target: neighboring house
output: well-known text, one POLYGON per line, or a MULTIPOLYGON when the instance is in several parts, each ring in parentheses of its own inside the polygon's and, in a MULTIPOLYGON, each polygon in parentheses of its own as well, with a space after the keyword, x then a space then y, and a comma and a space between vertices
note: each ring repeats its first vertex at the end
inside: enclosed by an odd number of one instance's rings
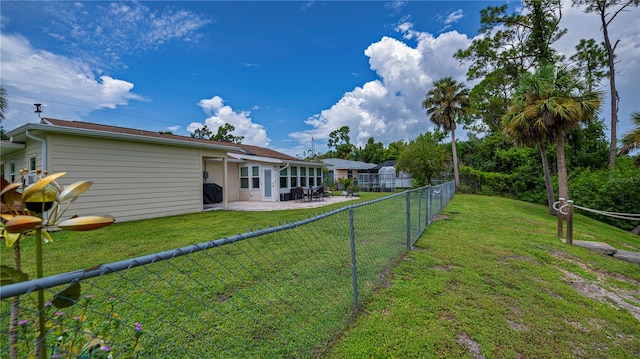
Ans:
POLYGON ((0 146, 0 164, 4 178, 13 183, 20 178, 20 169, 27 168, 29 172, 25 179, 26 184, 34 183, 36 169, 46 170, 49 174, 68 172, 57 181, 64 186, 80 180, 93 181, 92 187, 74 202, 67 213, 69 215, 112 214, 119 222, 203 211, 210 198, 204 192, 214 184, 222 189, 218 200, 226 209, 228 201, 278 201, 288 199, 292 188, 299 186, 313 186, 322 182, 322 163, 306 162, 285 154, 262 147, 214 141, 141 130, 82 122, 43 118, 40 123, 29 123, 7 132, 11 142, 3 141, 0 146))
POLYGON ((352 178, 357 182, 359 173, 367 172, 370 168, 376 167, 376 164, 341 159, 333 158, 322 160, 328 170, 327 179, 328 177, 328 182, 336 183, 339 178, 352 178))
POLYGON ((395 165, 396 160, 389 160, 368 170, 367 173, 359 173, 358 180, 359 184, 362 191, 385 192, 387 191, 392 192, 399 188, 412 188, 412 178, 411 174, 401 172, 396 172, 395 165))

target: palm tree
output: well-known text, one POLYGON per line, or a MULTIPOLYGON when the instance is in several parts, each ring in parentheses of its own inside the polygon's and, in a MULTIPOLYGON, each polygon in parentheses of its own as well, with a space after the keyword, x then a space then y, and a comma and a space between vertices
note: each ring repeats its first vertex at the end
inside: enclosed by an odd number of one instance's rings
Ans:
POLYGON ((555 139, 559 188, 559 198, 569 199, 567 171, 565 156, 565 134, 579 126, 580 122, 588 121, 594 118, 600 108, 602 92, 583 91, 584 87, 582 83, 572 75, 569 69, 549 65, 541 68, 532 74, 524 74, 516 91, 515 108, 521 111, 520 115, 522 123, 528 124, 519 127, 522 136, 527 136, 539 134, 549 136, 555 139), (530 129, 535 132, 527 134, 526 129, 530 129))
MULTIPOLYGON (((632 151, 640 149, 640 111, 632 113, 632 120, 636 128, 631 130, 625 134, 621 141, 623 146, 621 149, 620 154, 624 156, 628 156, 632 151)), ((636 157, 635 162, 636 166, 640 167, 640 155, 636 157)))
POLYGON ((4 88, 0 86, 0 124, 2 123, 5 118, 5 112, 8 106, 6 96, 6 92, 4 88))
POLYGON ((555 201, 555 197, 546 152, 546 143, 552 139, 553 134, 546 131, 546 127, 538 119, 531 121, 526 118, 524 114, 524 102, 519 101, 515 101, 503 117, 503 121, 504 133, 507 138, 513 139, 516 145, 529 146, 536 145, 540 153, 547 195, 549 214, 555 215, 556 211, 553 205, 555 201))
POLYGON ((465 115, 469 102, 469 89, 463 84, 458 82, 451 77, 447 77, 434 82, 434 87, 428 91, 422 104, 431 122, 443 129, 451 133, 452 152, 455 183, 456 189, 459 189, 460 185, 458 163, 455 136, 455 130, 457 126, 457 121, 461 115, 465 115))

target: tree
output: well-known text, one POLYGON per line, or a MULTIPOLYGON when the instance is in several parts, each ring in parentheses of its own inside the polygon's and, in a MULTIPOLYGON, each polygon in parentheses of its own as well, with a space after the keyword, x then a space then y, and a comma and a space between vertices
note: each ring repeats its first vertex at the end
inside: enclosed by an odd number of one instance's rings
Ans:
POLYGON ((211 130, 209 129, 207 125, 203 127, 195 130, 191 135, 192 138, 205 139, 210 139, 212 134, 211 130))
POLYGON ((579 127, 568 134, 568 156, 570 160, 570 164, 572 168, 589 168, 593 170, 608 168, 608 162, 609 144, 605 132, 604 121, 597 119, 593 119, 581 123, 579 127))
POLYGON ((205 139, 239 144, 244 138, 244 136, 235 136, 230 133, 235 130, 234 126, 226 122, 223 126, 219 126, 215 135, 213 135, 213 132, 209 129, 207 125, 201 128, 195 130, 191 135, 192 138, 205 139))
POLYGON ((555 215, 556 211, 553 206, 555 198, 546 152, 546 141, 553 137, 553 133, 548 127, 544 125, 544 117, 529 118, 526 114, 528 103, 518 98, 509 109, 509 111, 504 117, 504 133, 506 137, 512 139, 517 145, 526 146, 536 145, 540 153, 547 196, 547 203, 550 215, 555 215))
POLYGON ((529 11, 508 14, 508 4, 494 7, 490 6, 480 11, 481 25, 479 32, 484 35, 474 40, 468 48, 457 51, 454 57, 462 62, 470 64, 467 76, 468 81, 481 80, 472 90, 470 95, 474 113, 483 121, 491 133, 501 132, 502 119, 518 84, 520 74, 537 67, 561 61, 562 57, 550 46, 567 32, 559 27, 561 16, 561 4, 556 0, 525 0, 524 4, 529 11))
POLYGON ((606 69, 608 65, 607 60, 607 53, 604 44, 600 45, 593 39, 586 40, 581 38, 580 43, 576 47, 576 53, 569 58, 576 63, 574 67, 579 75, 584 78, 587 86, 587 91, 593 91, 596 84, 609 75, 606 69))
POLYGON ((370 137, 367 142, 367 143, 362 151, 362 156, 359 160, 363 162, 380 164, 380 163, 384 162, 385 152, 384 146, 382 142, 375 142, 374 138, 370 137))
MULTIPOLYGON (((632 113, 632 121, 634 122, 635 128, 626 133, 622 139, 622 144, 623 146, 620 152, 620 154, 624 156, 628 156, 632 152, 636 150, 640 150, 640 111, 632 113)), ((640 167, 640 154, 634 160, 636 166, 640 167)))
POLYGON ((601 28, 604 40, 604 44, 607 54, 607 59, 609 70, 610 104, 611 108, 610 133, 609 166, 611 170, 615 169, 615 161, 617 150, 617 126, 618 120, 617 116, 619 101, 619 95, 616 88, 615 59, 615 51, 620 39, 616 40, 613 44, 609 35, 609 26, 621 12, 630 7, 640 5, 640 0, 573 0, 573 5, 586 5, 586 13, 595 13, 599 15, 601 23, 601 28))
POLYGON ((526 130, 536 135, 553 136, 556 146, 556 156, 560 198, 569 199, 569 195, 567 171, 565 156, 565 134, 579 126, 580 122, 592 119, 599 109, 601 102, 601 92, 584 91, 584 86, 567 68, 558 68, 550 65, 543 67, 534 73, 523 75, 514 100, 514 116, 522 116, 519 120, 523 125, 517 127, 522 138, 527 136, 526 130))
POLYGON ((385 156, 384 157, 383 162, 389 160, 397 160, 399 157, 401 151, 405 144, 403 140, 396 140, 398 141, 390 142, 385 152, 385 156))
POLYGON ((396 169, 406 172, 411 173, 414 185, 421 187, 431 183, 433 178, 441 173, 446 169, 446 165, 448 158, 446 149, 439 143, 439 139, 431 131, 420 135, 414 140, 403 146, 396 163, 396 169))
POLYGON ((2 126, 2 124, 4 121, 5 117, 5 113, 8 107, 8 105, 6 97, 6 92, 4 88, 0 86, 0 140, 4 140, 8 138, 7 137, 2 126))
POLYGON ((329 148, 335 148, 335 157, 343 159, 349 159, 350 155, 354 148, 354 146, 350 143, 350 139, 349 134, 350 130, 349 126, 344 125, 339 129, 331 132, 327 144, 329 148))
POLYGON ((223 126, 219 126, 216 134, 210 137, 211 140, 240 144, 244 137, 245 136, 235 136, 230 133, 236 130, 234 126, 226 122, 223 126))
POLYGON ((434 82, 434 87, 428 91, 422 104, 427 113, 430 117, 430 121, 440 128, 450 132, 451 136, 452 153, 455 183, 456 189, 459 189, 460 185, 458 162, 456 147, 455 132, 457 125, 461 118, 466 112, 469 104, 469 90, 461 83, 459 83, 450 77, 447 77, 434 82))

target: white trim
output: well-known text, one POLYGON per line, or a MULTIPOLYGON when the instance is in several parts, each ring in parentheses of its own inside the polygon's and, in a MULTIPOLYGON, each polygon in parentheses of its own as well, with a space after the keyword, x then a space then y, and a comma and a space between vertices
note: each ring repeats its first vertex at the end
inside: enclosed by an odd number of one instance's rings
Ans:
POLYGON ((229 157, 232 157, 239 160, 247 160, 259 162, 270 163, 274 163, 281 164, 285 162, 282 160, 266 157, 261 156, 249 155, 234 153, 228 153, 229 157))

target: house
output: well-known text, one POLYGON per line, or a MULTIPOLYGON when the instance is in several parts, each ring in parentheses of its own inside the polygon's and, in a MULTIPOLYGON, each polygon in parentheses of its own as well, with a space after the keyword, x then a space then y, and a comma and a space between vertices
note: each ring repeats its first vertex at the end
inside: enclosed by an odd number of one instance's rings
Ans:
POLYGON ((362 191, 385 192, 394 192, 399 188, 412 188, 412 175, 401 171, 397 172, 395 168, 395 160, 389 160, 366 171, 368 173, 360 173, 358 176, 358 181, 362 191))
POLYGON ((20 169, 27 168, 30 172, 24 179, 26 185, 35 182, 37 168, 52 173, 68 172, 57 181, 64 186, 80 180, 93 181, 92 187, 75 201, 66 215, 110 214, 120 222, 204 211, 206 202, 222 202, 225 209, 230 201, 277 201, 289 199, 292 188, 299 186, 313 186, 322 182, 322 163, 303 161, 291 156, 263 147, 228 143, 135 129, 75 121, 44 118, 38 123, 29 123, 7 132, 11 140, 2 142, 0 149, 0 165, 2 176, 11 183, 20 179, 20 169), (219 190, 213 192, 218 195, 210 196, 212 187, 219 190))
POLYGON ((321 160, 326 166, 328 171, 327 178, 327 182, 336 183, 339 178, 352 178, 357 181, 359 173, 366 172, 370 169, 376 166, 376 164, 362 162, 335 158, 321 160))

